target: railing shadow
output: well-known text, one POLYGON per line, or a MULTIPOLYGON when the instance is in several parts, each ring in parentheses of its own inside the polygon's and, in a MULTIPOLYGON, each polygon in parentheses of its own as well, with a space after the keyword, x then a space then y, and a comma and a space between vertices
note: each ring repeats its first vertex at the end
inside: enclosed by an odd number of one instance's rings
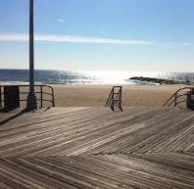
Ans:
MULTIPOLYGON (((22 110, 16 114, 5 119, 6 120, 0 121, 0 126, 1 126, 7 123, 12 120, 13 120, 27 112, 25 108, 24 110, 22 110)), ((5 112, 5 110, 1 109, 0 112, 5 112)))
MULTIPOLYGON (((14 115, 9 117, 2 121, 0 121, 0 126, 1 126, 7 123, 12 120, 13 120, 22 115, 25 113, 29 113, 30 112, 26 109, 22 109, 22 110, 18 112, 18 113, 14 115)), ((0 109, 0 113, 7 113, 12 111, 8 111, 5 109, 0 109)), ((51 107, 46 107, 48 108, 41 109, 41 112, 45 112, 51 109, 51 107)), ((36 109, 38 110, 34 110, 33 112, 35 112, 40 109, 36 109)))

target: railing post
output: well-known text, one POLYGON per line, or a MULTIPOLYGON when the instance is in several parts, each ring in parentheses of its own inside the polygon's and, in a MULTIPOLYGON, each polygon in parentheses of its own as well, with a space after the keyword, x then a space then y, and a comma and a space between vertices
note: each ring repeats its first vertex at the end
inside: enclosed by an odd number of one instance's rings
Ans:
POLYGON ((1 89, 1 85, 0 87, 0 108, 2 108, 2 96, 1 89))
POLYGON ((123 111, 122 106, 122 85, 120 88, 120 93, 119 106, 120 110, 123 111))
POLYGON ((54 91, 53 87, 50 86, 49 88, 51 91, 52 103, 52 107, 55 107, 55 100, 54 91))
POLYGON ((174 103, 174 107, 176 107, 177 103, 177 93, 175 93, 175 98, 174 103))
POLYGON ((52 89, 52 106, 55 107, 55 103, 54 92, 53 87, 52 89))
POLYGON ((43 87, 44 86, 40 85, 40 99, 41 109, 43 106, 43 87))

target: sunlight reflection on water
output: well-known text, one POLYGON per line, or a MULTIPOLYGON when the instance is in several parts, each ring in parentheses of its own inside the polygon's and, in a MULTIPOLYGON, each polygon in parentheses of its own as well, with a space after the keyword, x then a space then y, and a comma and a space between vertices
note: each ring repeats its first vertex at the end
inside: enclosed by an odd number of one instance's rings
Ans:
MULTIPOLYGON (((38 83, 61 84, 76 84, 85 85, 89 84, 94 85, 102 85, 109 84, 111 85, 116 84, 129 85, 133 85, 152 84, 150 83, 138 81, 130 80, 131 77, 136 77, 134 76, 141 77, 139 76, 155 78, 169 79, 173 79, 179 81, 185 81, 187 80, 194 81, 194 73, 187 73, 153 72, 148 72, 126 71, 67 71, 45 70, 36 70, 35 73, 35 81, 38 83)), ((24 84, 28 83, 28 70, 6 70, 0 69, 0 84, 13 84, 22 83, 24 84)))

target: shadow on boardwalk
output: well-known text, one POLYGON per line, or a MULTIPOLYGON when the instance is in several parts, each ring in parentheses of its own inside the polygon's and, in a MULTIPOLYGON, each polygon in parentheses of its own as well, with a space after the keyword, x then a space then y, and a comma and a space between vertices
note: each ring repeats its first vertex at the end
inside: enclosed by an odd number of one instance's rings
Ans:
MULTIPOLYGON (((27 112, 25 109, 23 110, 22 110, 16 114, 7 118, 4 120, 0 121, 0 126, 7 123, 12 120, 18 117, 27 112)), ((2 110, 0 112, 4 112, 6 111, 2 110)))

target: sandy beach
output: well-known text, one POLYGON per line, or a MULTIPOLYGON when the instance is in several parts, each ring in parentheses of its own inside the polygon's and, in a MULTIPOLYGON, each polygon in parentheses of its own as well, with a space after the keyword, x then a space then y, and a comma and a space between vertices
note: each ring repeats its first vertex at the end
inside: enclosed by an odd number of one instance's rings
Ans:
MULTIPOLYGON (((52 85, 54 89, 55 93, 55 96, 56 106, 65 107, 76 106, 80 106, 85 107, 90 106, 97 107, 104 106, 109 94, 112 87, 113 86, 103 86, 97 85, 99 86, 89 85, 52 85)), ((162 85, 154 86, 156 85, 144 86, 139 86, 135 85, 129 86, 124 85, 123 88, 123 106, 160 106, 178 89, 182 87, 184 87, 184 85, 162 85)))

